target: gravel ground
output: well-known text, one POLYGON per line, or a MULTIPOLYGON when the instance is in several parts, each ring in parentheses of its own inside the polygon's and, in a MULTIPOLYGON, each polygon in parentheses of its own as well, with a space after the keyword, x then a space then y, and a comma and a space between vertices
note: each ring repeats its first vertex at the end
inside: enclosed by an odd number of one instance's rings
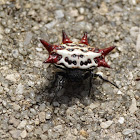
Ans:
POLYGON ((55 139, 68 140, 140 140, 140 81, 134 81, 140 76, 140 3, 138 0, 81 0, 18 0, 1 0, 0 3, 0 140, 7 140, 20 139, 41 140, 55 139), (108 63, 112 65, 112 69, 100 68, 97 70, 110 80, 118 85, 120 89, 117 89, 111 85, 98 79, 94 79, 91 95, 91 97, 86 97, 86 92, 82 88, 86 88, 86 83, 75 90, 76 86, 72 86, 63 89, 64 94, 57 96, 51 105, 50 103, 52 94, 48 90, 55 71, 54 66, 42 63, 48 56, 47 52, 39 41, 40 37, 53 44, 61 44, 61 33, 63 29, 73 39, 79 39, 83 36, 83 32, 88 31, 89 45, 104 48, 113 45, 118 46, 107 58, 108 63), (75 91, 72 90, 74 87, 75 91))

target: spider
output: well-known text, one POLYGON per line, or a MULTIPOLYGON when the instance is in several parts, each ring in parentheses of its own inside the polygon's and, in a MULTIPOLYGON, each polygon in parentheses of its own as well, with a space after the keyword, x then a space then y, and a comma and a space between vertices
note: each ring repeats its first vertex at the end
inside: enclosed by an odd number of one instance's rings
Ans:
POLYGON ((89 88, 88 95, 90 95, 92 84, 92 78, 94 78, 98 77, 104 81, 109 83, 118 88, 118 86, 110 81, 102 77, 100 74, 94 73, 94 71, 96 68, 101 66, 104 67, 110 68, 110 67, 105 60, 105 56, 115 48, 115 46, 113 46, 106 48, 102 49, 91 47, 88 43, 87 34, 85 31, 84 35, 80 41, 76 43, 71 41, 64 31, 62 31, 62 43, 59 45, 52 45, 43 40, 40 40, 43 45, 47 50, 49 53, 49 58, 43 63, 50 63, 55 65, 55 67, 61 69, 61 71, 57 72, 56 72, 53 84, 51 85, 55 85, 54 84, 60 75, 62 77, 59 81, 58 84, 57 91, 61 90, 66 79, 69 82, 80 82, 86 80, 88 77, 89 79, 89 88))

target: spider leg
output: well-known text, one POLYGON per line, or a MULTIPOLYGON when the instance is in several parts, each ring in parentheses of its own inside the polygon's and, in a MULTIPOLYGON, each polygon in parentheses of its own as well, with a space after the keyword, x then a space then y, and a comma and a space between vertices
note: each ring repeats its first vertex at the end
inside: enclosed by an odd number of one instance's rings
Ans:
POLYGON ((140 78, 138 78, 134 80, 139 81, 140 81, 140 78))
POLYGON ((58 77, 59 80, 57 84, 56 91, 56 93, 60 91, 62 89, 65 82, 65 77, 62 76, 60 79, 58 77))
POLYGON ((53 79, 51 83, 51 84, 50 88, 49 86, 50 90, 55 87, 55 86, 58 81, 58 77, 60 76, 64 76, 66 74, 63 72, 56 72, 53 79))
POLYGON ((92 82, 93 74, 91 73, 89 80, 89 88, 88 96, 89 98, 90 94, 92 86, 92 82))
POLYGON ((89 76, 89 85, 88 98, 90 96, 91 88, 92 88, 92 84, 93 72, 92 74, 90 70, 89 72, 84 75, 84 79, 87 79, 89 76))
POLYGON ((52 88, 55 88, 54 93, 55 93, 55 95, 53 97, 51 101, 51 105, 53 101, 55 100, 56 97, 56 93, 58 93, 62 89, 65 82, 64 76, 65 77, 65 73, 64 72, 57 72, 55 73, 55 76, 51 86, 51 89, 50 89, 51 90, 52 88), (63 76, 60 78, 60 76, 63 76), (56 88, 55 87, 56 87, 56 88))
POLYGON ((95 78, 98 77, 104 81, 109 83, 116 87, 117 88, 119 88, 116 84, 112 82, 107 79, 103 78, 100 74, 93 74, 93 75, 95 78))

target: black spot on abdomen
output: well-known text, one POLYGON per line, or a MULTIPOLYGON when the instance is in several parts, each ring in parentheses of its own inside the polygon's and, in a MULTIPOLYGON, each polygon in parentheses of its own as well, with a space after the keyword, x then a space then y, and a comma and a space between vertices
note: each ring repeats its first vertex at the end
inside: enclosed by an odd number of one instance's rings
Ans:
POLYGON ((91 63, 91 59, 88 59, 88 63, 90 64, 91 63))
POLYGON ((84 62, 82 60, 80 63, 81 66, 90 64, 91 63, 91 59, 88 59, 88 60, 84 62))
POLYGON ((81 66, 84 64, 82 60, 80 63, 81 66))
POLYGON ((70 65, 74 62, 68 59, 70 58, 66 57, 65 58, 65 62, 66 62, 70 65))
POLYGON ((75 61, 72 62, 74 63, 72 64, 77 65, 77 62, 75 61))

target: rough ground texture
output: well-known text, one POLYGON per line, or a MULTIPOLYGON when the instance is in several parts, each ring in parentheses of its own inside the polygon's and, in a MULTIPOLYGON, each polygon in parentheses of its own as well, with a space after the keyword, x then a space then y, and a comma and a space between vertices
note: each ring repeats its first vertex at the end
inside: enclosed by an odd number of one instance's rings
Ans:
POLYGON ((138 0, 81 0, 7 0, 1 0, 0 3, 0 140, 28 139, 33 140, 46 140, 50 139, 73 140, 140 140, 140 81, 135 81, 135 79, 140 77, 140 30, 139 26, 140 22, 140 4, 138 0), (86 85, 79 87, 69 85, 69 88, 63 88, 64 94, 57 96, 50 105, 52 95, 53 98, 53 92, 47 90, 53 78, 55 68, 51 65, 42 63, 48 56, 47 52, 39 41, 40 38, 45 40, 53 44, 57 44, 61 43, 61 32, 63 28, 72 39, 80 39, 85 31, 88 31, 89 44, 94 47, 104 48, 115 44, 117 47, 107 58, 108 63, 112 65, 112 69, 102 68, 98 68, 98 71, 103 73, 103 76, 116 83, 119 87, 119 90, 109 84, 97 79, 93 80, 93 85, 91 93, 91 97, 86 97, 86 85))

